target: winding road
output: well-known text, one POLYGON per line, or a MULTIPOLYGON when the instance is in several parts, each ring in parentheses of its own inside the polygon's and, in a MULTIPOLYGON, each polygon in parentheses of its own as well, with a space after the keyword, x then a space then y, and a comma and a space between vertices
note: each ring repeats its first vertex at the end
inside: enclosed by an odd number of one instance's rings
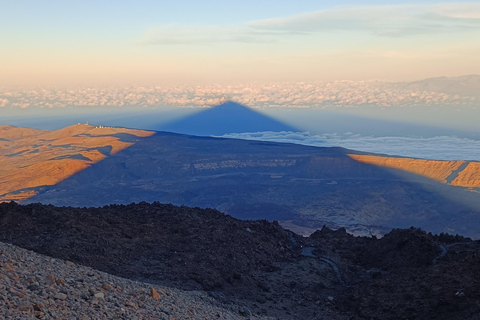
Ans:
MULTIPOLYGON (((334 273, 336 278, 340 285, 345 286, 345 281, 344 281, 339 268, 337 264, 333 261, 325 257, 321 256, 318 259, 323 262, 329 265, 332 269, 334 273)), ((317 258, 317 256, 312 252, 316 249, 313 247, 304 247, 301 252, 302 256, 311 257, 317 258)))

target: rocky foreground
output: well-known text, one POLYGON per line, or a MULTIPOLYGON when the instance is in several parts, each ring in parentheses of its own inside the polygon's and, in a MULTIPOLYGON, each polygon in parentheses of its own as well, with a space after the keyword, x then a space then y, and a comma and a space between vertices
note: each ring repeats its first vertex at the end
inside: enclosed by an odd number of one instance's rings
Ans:
POLYGON ((118 277, 67 261, 53 258, 11 245, 0 243, 0 301, 1 319, 126 319, 130 320, 139 319, 234 319, 256 318, 247 308, 231 304, 227 306, 220 303, 213 297, 204 292, 185 291, 138 282, 118 277))
POLYGON ((111 318, 130 319, 213 319, 268 317, 276 319, 383 319, 480 319, 480 243, 467 238, 442 234, 437 236, 418 229, 394 230, 380 239, 373 237, 354 237, 341 229, 334 231, 324 227, 308 237, 301 237, 283 228, 276 222, 239 220, 214 210, 145 203, 88 208, 55 207, 50 205, 5 203, 0 205, 0 241, 14 244, 61 260, 36 255, 31 252, 3 245, 1 260, 2 307, 6 307, 12 319, 23 319, 19 312, 38 317, 67 319, 84 315, 93 319, 111 318), (103 273, 80 265, 107 272, 103 273))

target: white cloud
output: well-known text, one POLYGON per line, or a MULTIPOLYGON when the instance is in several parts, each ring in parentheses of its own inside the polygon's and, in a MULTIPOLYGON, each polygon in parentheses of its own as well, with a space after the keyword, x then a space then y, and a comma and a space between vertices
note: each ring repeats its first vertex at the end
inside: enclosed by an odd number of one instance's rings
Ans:
POLYGON ((445 17, 461 19, 475 19, 480 20, 480 3, 463 3, 453 4, 449 4, 440 4, 436 6, 434 11, 438 14, 445 17))
POLYGON ((250 43, 265 43, 279 41, 286 35, 313 34, 336 31, 365 32, 379 36, 402 37, 424 34, 439 34, 470 31, 475 31, 480 25, 480 3, 447 3, 442 4, 385 5, 381 6, 347 6, 337 7, 285 17, 252 21, 242 25, 221 26, 215 25, 165 25, 150 29, 140 39, 140 44, 169 45, 182 44, 199 45, 231 42, 250 43))
POLYGON ((428 138, 401 137, 397 136, 375 137, 349 133, 345 134, 330 134, 312 135, 307 132, 300 133, 290 132, 257 132, 255 133, 240 133, 223 135, 222 137, 227 138, 281 142, 323 147, 337 146, 353 150, 375 153, 420 158, 440 160, 480 160, 480 141, 466 138, 462 138, 450 136, 440 136, 428 138))
POLYGON ((396 37, 421 34, 444 33, 449 33, 470 28, 478 28, 480 24, 480 5, 472 3, 453 3, 440 5, 427 5, 423 4, 411 5, 360 6, 339 7, 282 18, 269 19, 256 21, 249 23, 250 27, 261 30, 290 32, 295 33, 310 33, 340 31, 353 31, 368 32, 376 35, 396 37))
POLYGON ((166 45, 181 44, 196 45, 201 44, 205 45, 217 43, 235 42, 248 43, 267 43, 277 41, 272 37, 280 32, 268 32, 252 29, 254 28, 230 26, 228 27, 212 26, 190 25, 167 25, 151 29, 139 40, 140 44, 153 45, 159 44, 166 45))

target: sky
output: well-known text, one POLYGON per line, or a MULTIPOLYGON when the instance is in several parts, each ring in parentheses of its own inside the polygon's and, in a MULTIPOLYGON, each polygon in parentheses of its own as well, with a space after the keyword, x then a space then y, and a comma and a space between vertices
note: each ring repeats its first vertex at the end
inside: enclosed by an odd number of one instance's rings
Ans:
POLYGON ((227 99, 236 101, 299 128, 300 134, 262 132, 237 134, 237 138, 260 139, 318 145, 336 145, 364 151, 440 159, 479 159, 480 130, 477 121, 480 114, 480 1, 367 1, 259 0, 227 1, 223 0, 131 1, 0 0, 0 123, 49 129, 58 128, 79 122, 157 129, 154 125, 218 104, 227 99))
POLYGON ((221 83, 245 81, 310 81, 365 80, 408 81, 439 76, 456 76, 480 73, 480 5, 479 1, 449 2, 427 1, 308 1, 259 0, 227 1, 212 0, 196 1, 162 1, 144 0, 130 1, 0 0, 0 86, 91 85, 128 85, 160 83, 221 83))

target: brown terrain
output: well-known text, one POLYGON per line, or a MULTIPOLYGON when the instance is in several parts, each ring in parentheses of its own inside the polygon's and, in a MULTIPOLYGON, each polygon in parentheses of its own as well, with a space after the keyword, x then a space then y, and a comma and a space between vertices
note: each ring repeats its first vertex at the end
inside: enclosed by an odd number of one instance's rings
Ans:
POLYGON ((440 182, 457 186, 471 188, 480 188, 480 162, 460 161, 447 161, 431 160, 397 157, 392 157, 369 155, 349 154, 350 157, 360 162, 397 169, 423 176, 440 182))
POLYGON ((458 173, 457 177, 451 182, 452 185, 457 186, 467 187, 474 188, 478 188, 480 185, 480 162, 469 162, 465 169, 458 173))
MULTIPOLYGON (((51 271, 35 274, 38 284, 28 285, 26 275, 32 274, 36 267, 21 271, 21 266, 31 261, 29 257, 21 256, 0 259, 0 288, 7 280, 9 289, 0 302, 8 307, 11 314, 36 310, 30 303, 43 298, 45 307, 37 318, 53 319, 52 312, 82 312, 103 319, 105 314, 118 315, 125 311, 124 319, 134 319, 132 312, 136 308, 143 313, 140 319, 156 318, 167 319, 182 310, 206 314, 206 309, 247 318, 266 316, 278 319, 359 319, 479 319, 480 312, 480 242, 459 236, 435 235, 414 228, 393 230, 380 239, 373 237, 355 237, 340 229, 335 231, 325 227, 306 238, 282 228, 277 222, 238 220, 214 210, 145 203, 88 208, 57 207, 39 204, 21 205, 11 203, 0 204, 0 241, 12 244, 69 262, 54 261, 57 269, 66 264, 72 277, 62 279, 64 273, 60 270, 51 278, 46 277, 51 271), (190 297, 185 303, 160 294, 162 298, 156 303, 149 291, 140 291, 140 287, 204 291, 196 307, 190 297), (90 271, 74 270, 74 265, 87 266, 114 275, 150 284, 132 283, 90 271), (70 308, 58 311, 51 308, 59 303, 70 308), (113 285, 128 289, 127 293, 117 290, 113 285)), ((192 315, 186 318, 209 318, 192 315)))
POLYGON ((154 132, 121 128, 105 128, 79 124, 54 131, 48 131, 1 125, 0 130, 0 200, 7 201, 12 200, 19 201, 24 200, 36 194, 34 190, 22 190, 43 186, 54 185, 100 161, 132 145, 132 142, 123 141, 121 134, 126 134, 135 137, 147 137, 154 132))

